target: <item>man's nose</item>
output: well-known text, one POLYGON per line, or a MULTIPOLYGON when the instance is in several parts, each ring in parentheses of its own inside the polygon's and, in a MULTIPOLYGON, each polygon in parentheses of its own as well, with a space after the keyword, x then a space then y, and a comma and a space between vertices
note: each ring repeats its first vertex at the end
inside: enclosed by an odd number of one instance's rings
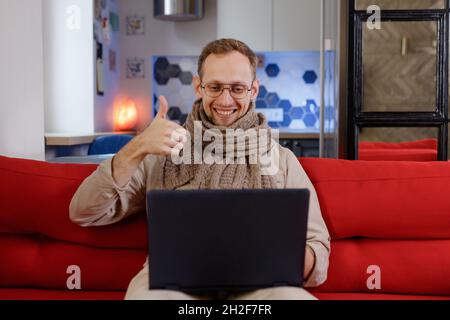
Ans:
POLYGON ((234 100, 230 92, 231 88, 224 88, 222 91, 221 95, 217 98, 216 97, 216 102, 221 103, 219 104, 227 105, 234 104, 234 100))

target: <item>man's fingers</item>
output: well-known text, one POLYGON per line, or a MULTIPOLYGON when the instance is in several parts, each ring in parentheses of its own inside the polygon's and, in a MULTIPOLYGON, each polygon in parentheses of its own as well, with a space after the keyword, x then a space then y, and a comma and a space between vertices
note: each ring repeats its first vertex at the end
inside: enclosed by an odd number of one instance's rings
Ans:
POLYGON ((168 120, 165 120, 169 123, 169 127, 179 132, 185 134, 183 135, 187 135, 187 130, 183 128, 183 127, 176 123, 172 121, 168 120))
POLYGON ((182 127, 180 127, 175 130, 178 134, 179 134, 183 136, 187 137, 188 133, 188 131, 182 127))
POLYGON ((178 142, 185 143, 187 140, 187 136, 185 132, 185 130, 176 130, 172 131, 170 136, 171 140, 178 142))
POLYGON ((171 154, 173 149, 167 146, 163 146, 161 154, 164 155, 169 155, 171 154))
POLYGON ((174 156, 179 156, 181 151, 182 150, 184 145, 182 143, 178 143, 176 146, 171 149, 171 155, 174 156))
POLYGON ((171 148, 175 147, 179 142, 174 140, 170 138, 165 138, 164 143, 167 146, 171 148))
POLYGON ((179 151, 183 150, 184 145, 183 143, 179 143, 175 145, 172 149, 175 149, 179 151))
POLYGON ((165 144, 171 147, 176 147, 174 146, 179 145, 180 145, 182 149, 184 145, 187 141, 187 137, 183 135, 179 134, 174 131, 173 130, 172 134, 164 139, 164 144, 165 144))

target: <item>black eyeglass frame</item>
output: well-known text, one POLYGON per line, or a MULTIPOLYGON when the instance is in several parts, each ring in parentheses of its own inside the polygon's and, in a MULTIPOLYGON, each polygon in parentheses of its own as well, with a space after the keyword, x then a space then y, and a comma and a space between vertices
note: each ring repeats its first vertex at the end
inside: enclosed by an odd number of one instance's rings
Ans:
MULTIPOLYGON (((244 99, 248 96, 249 92, 253 90, 253 88, 242 84, 236 84, 238 83, 232 84, 212 83, 208 83, 204 84, 202 82, 200 86, 206 95, 211 98, 216 98, 220 97, 223 93, 224 90, 229 90, 230 94, 234 99, 238 99, 239 100, 244 99), (210 96, 205 89, 207 85, 211 85, 214 84, 222 86, 222 88, 219 94, 215 96, 210 96), (246 91, 247 91, 246 95, 242 97, 236 97, 233 95, 232 86, 234 85, 242 86, 246 87, 246 91)), ((255 80, 256 79, 254 79, 251 86, 252 86, 255 80)))

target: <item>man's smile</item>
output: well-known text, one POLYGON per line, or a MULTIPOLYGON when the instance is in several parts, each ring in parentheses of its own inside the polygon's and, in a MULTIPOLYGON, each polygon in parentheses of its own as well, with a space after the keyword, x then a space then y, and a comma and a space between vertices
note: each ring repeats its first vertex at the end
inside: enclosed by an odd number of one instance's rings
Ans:
POLYGON ((213 107, 214 112, 221 116, 227 117, 237 112, 237 108, 228 109, 214 108, 213 107))

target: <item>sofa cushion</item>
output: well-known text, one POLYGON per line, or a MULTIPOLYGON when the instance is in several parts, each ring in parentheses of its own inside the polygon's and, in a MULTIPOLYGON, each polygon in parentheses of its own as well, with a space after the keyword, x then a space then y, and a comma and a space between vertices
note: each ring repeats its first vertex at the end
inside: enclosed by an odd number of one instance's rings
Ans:
POLYGON ((386 148, 372 149, 359 149, 358 159, 362 160, 375 161, 381 160, 386 161, 437 161, 437 150, 421 148, 400 149, 390 148, 392 149, 386 148))
POLYGON ((0 283, 0 287, 19 287, 57 289, 67 289, 67 279, 74 273, 67 268, 73 265, 80 267, 80 282, 82 290, 126 290, 130 281, 142 268, 148 251, 139 249, 121 249, 99 248, 59 241, 37 235, 22 235, 0 234, 0 283))
POLYGON ((405 239, 450 239, 450 198, 448 194, 450 183, 450 162, 427 162, 351 161, 330 159, 304 158, 299 160, 314 185, 317 192, 323 216, 333 239, 356 237, 405 239))
POLYGON ((373 160, 396 161, 437 161, 437 139, 423 139, 421 140, 394 143, 392 142, 371 142, 363 141, 359 143, 359 152, 358 159, 363 160, 368 160, 375 161, 373 160))
POLYGON ((0 288, 0 300, 122 300, 125 295, 125 291, 97 291, 75 290, 51 290, 37 289, 15 288, 0 288))
POLYGON ((316 290, 323 292, 354 292, 426 295, 445 295, 450 296, 450 250, 450 240, 401 240, 347 239, 332 242, 327 281, 316 290), (369 266, 379 267, 379 272, 381 289, 369 289, 367 282, 372 283, 374 272, 369 266))
MULTIPOLYGON (((23 289, 11 288, 0 288, 0 300, 122 300, 125 295, 125 291, 108 291, 62 290, 23 289)), ((356 293, 316 292, 312 291, 311 293, 319 299, 322 300, 449 300, 450 296, 427 296, 405 295, 356 293)))
POLYGON ((79 164, 59 164, 28 160, 11 158, 0 156, 0 208, 0 232, 7 233, 39 233, 60 240, 95 246, 113 248, 139 248, 143 249, 147 247, 146 218, 145 214, 138 214, 117 224, 100 228, 82 228, 69 220, 69 205, 73 195, 82 181, 96 169, 97 165, 79 164))
POLYGON ((311 293, 320 300, 450 300, 450 296, 416 295, 408 295, 388 294, 366 293, 362 293, 354 292, 350 293, 334 292, 316 292, 312 291, 311 293))
POLYGON ((358 144, 360 149, 428 149, 437 150, 437 139, 421 139, 421 140, 393 143, 395 142, 374 142, 362 141, 358 144))

